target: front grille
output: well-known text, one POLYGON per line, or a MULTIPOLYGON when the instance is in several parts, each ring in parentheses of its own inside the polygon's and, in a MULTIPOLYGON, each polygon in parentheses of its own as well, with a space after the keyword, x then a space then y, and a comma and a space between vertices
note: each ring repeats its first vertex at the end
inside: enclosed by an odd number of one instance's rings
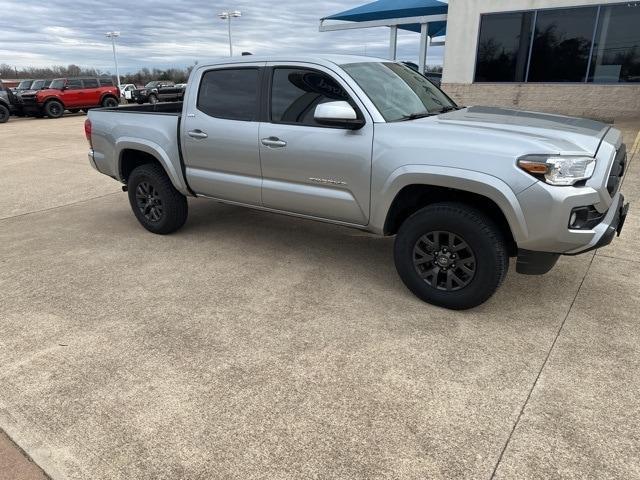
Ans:
POLYGON ((626 167, 627 156, 626 145, 622 144, 620 148, 617 152, 610 173, 607 183, 607 191, 612 198, 618 190, 626 167))

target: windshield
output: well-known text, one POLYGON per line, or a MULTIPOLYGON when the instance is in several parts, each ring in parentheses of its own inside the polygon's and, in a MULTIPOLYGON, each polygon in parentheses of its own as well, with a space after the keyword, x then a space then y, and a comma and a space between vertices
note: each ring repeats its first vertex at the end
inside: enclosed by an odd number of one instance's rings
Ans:
POLYGON ((422 75, 408 67, 401 64, 390 62, 365 62, 342 65, 342 67, 359 85, 387 121, 395 121, 409 119, 413 117, 440 113, 457 108, 454 102, 422 75))
POLYGON ((25 81, 21 81, 16 88, 18 90, 29 90, 33 82, 32 80, 23 80, 25 81))
POLYGON ((34 81, 31 87, 32 90, 37 90, 42 89, 45 85, 45 80, 36 80, 38 81, 34 81))
POLYGON ((57 80, 53 80, 50 85, 49 88, 53 89, 57 89, 59 90, 63 88, 65 84, 64 80, 62 79, 55 79, 57 80))

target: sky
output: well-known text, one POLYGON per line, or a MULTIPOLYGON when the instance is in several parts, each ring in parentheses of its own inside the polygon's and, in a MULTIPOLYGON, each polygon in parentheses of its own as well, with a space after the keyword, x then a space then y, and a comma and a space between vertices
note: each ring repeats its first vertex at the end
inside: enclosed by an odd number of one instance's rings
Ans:
MULTIPOLYGON (((226 10, 241 10, 242 18, 233 19, 232 30, 234 54, 247 51, 257 54, 308 52, 358 54, 386 57, 388 53, 389 28, 362 29, 338 32, 318 32, 319 19, 369 2, 365 0, 280 0, 276 2, 235 0, 231 1, 165 0, 142 1, 128 0, 0 0, 0 62, 19 67, 75 64, 115 73, 111 44, 104 34, 109 31, 119 31, 121 35, 117 40, 118 58, 121 73, 129 73, 143 67, 181 67, 229 55, 227 23, 217 17, 217 13, 226 10)), ((398 31, 398 60, 418 61, 419 34, 398 31)), ((443 47, 432 46, 428 50, 427 65, 438 65, 442 63, 443 47)))

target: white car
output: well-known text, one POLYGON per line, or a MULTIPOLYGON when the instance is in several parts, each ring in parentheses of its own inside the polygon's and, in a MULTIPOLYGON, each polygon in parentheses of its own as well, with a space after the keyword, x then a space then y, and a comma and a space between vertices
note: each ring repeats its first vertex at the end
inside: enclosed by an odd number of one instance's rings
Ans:
POLYGON ((133 84, 124 84, 126 85, 122 85, 121 95, 125 100, 130 101, 131 101, 132 97, 132 91, 136 89, 137 87, 133 84))

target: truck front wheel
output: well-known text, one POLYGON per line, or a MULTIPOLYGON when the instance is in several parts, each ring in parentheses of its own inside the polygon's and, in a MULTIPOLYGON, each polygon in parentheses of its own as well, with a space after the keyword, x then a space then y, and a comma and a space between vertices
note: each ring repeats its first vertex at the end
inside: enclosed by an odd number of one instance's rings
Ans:
POLYGON ((176 231, 184 225, 188 214, 188 206, 186 197, 176 190, 161 166, 154 164, 144 164, 134 169, 129 177, 128 186, 128 196, 131 207, 136 217, 143 227, 153 233, 160 234, 168 234, 176 231))
POLYGON ((461 203, 447 202, 429 205, 410 216, 401 226, 395 241, 394 254, 396 268, 404 284, 418 297, 426 302, 446 308, 459 310, 471 308, 481 304, 491 297, 501 284, 507 274, 509 257, 503 234, 495 223, 480 211, 461 203))

